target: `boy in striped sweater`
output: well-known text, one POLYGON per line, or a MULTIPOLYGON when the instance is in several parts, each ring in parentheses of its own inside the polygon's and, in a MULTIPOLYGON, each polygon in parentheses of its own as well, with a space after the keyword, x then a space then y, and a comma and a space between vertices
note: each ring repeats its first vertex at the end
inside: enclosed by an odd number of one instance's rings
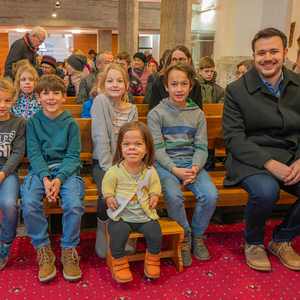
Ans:
POLYGON ((208 260, 210 256, 208 251, 203 242, 205 238, 204 233, 214 212, 218 199, 218 192, 209 176, 203 168, 207 158, 207 143, 206 120, 203 112, 192 100, 187 97, 195 79, 195 71, 189 63, 172 63, 172 64, 165 69, 163 80, 166 89, 169 93, 169 98, 163 99, 148 115, 148 124, 153 136, 156 151, 155 155, 157 172, 160 179, 163 193, 169 216, 176 221, 182 226, 185 232, 185 237, 181 248, 183 263, 185 267, 190 266, 192 262, 191 253, 192 245, 194 256, 200 260, 208 260), (196 209, 190 226, 186 217, 183 193, 180 186, 180 182, 193 192, 198 201, 196 209))

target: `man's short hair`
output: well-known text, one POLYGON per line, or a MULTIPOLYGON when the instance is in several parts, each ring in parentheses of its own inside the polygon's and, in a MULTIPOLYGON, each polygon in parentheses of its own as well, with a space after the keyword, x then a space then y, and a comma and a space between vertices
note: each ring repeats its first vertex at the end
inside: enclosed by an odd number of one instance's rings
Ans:
POLYGON ((39 26, 38 26, 34 28, 30 31, 29 35, 30 37, 34 34, 38 36, 39 37, 40 37, 42 33, 45 37, 46 36, 46 32, 45 29, 39 26))
POLYGON ((112 55, 112 53, 108 51, 101 51, 101 53, 100 51, 96 57, 96 61, 94 62, 98 63, 101 63, 102 59, 104 54, 112 55))
POLYGON ((124 51, 120 52, 119 52, 116 57, 116 59, 123 60, 125 60, 129 66, 130 62, 131 64, 131 56, 129 55, 130 54, 124 51))
POLYGON ((285 34, 279 30, 275 28, 267 28, 258 32, 254 37, 251 43, 253 54, 255 50, 255 44, 259 39, 264 38, 268 38, 276 36, 279 36, 282 40, 284 51, 287 47, 287 38, 285 34))
POLYGON ((35 88, 36 93, 39 95, 40 95, 43 90, 48 91, 61 91, 62 95, 64 95, 65 94, 67 89, 66 88, 62 79, 56 75, 52 74, 48 74, 50 75, 42 75, 37 84, 35 88))
POLYGON ((202 70, 208 68, 213 68, 215 67, 215 63, 214 63, 213 59, 209 58, 211 57, 206 56, 204 57, 202 57, 199 62, 199 69, 202 70))

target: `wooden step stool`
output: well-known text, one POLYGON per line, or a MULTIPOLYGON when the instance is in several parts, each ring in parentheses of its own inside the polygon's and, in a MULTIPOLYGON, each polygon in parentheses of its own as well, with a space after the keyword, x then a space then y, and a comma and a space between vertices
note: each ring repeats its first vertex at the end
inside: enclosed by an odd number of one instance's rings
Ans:
MULTIPOLYGON (((168 250, 161 251, 161 258, 172 258, 176 267, 179 272, 183 271, 183 266, 181 252, 181 244, 184 238, 184 231, 182 227, 175 221, 167 217, 163 217, 158 220, 160 224, 163 236, 170 235, 171 239, 169 245, 168 250)), ((112 267, 112 263, 111 254, 109 246, 110 242, 110 237, 107 231, 107 237, 108 247, 106 259, 106 262, 110 269, 113 277, 114 278, 112 267)), ((128 262, 145 260, 145 253, 135 253, 127 256, 128 262)), ((144 237, 143 234, 136 232, 132 232, 128 238, 137 238, 144 237)))

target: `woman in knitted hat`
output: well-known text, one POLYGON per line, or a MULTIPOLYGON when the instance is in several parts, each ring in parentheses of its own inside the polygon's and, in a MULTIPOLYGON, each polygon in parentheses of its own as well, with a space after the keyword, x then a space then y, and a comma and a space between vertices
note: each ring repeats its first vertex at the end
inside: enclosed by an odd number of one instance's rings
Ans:
POLYGON ((82 55, 75 54, 70 56, 67 60, 67 64, 66 69, 68 73, 68 75, 64 77, 65 86, 67 87, 67 95, 70 96, 77 96, 81 80, 88 75, 89 75, 89 71, 85 66, 87 63, 87 58, 83 55, 82 55))
POLYGON ((152 58, 148 63, 147 65, 147 69, 152 73, 156 72, 158 68, 158 62, 152 58))
POLYGON ((58 69, 57 68, 57 64, 56 60, 53 56, 45 55, 43 55, 41 61, 41 67, 38 71, 38 74, 40 78, 42 75, 53 74, 58 76, 63 79, 64 77, 64 75, 62 71, 58 69))
POLYGON ((141 52, 138 52, 133 55, 134 60, 134 65, 132 73, 135 76, 141 81, 143 89, 143 92, 145 92, 148 77, 152 74, 149 70, 145 68, 145 64, 147 60, 145 54, 141 52))

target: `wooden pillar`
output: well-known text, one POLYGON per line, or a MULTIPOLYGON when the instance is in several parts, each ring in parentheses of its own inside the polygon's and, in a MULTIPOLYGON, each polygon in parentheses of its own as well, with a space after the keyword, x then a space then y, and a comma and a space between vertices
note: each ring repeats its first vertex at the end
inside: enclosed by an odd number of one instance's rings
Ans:
POLYGON ((97 39, 97 52, 104 51, 112 51, 112 30, 98 30, 97 39))
POLYGON ((182 44, 186 46, 190 49, 191 35, 192 2, 193 4, 193 0, 161 0, 161 17, 160 40, 160 57, 166 49, 170 49, 174 47, 179 44, 182 44))
POLYGON ((128 52, 131 56, 138 51, 138 26, 139 4, 138 0, 119 0, 118 3, 118 52, 123 51, 128 52))

